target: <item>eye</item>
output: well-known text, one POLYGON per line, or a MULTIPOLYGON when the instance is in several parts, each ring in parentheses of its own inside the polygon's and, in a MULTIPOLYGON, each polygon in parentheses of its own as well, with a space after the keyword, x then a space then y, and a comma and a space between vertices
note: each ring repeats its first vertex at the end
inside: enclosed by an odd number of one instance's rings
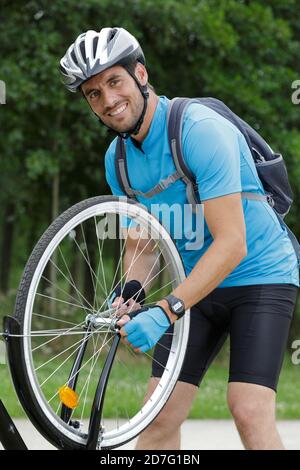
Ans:
POLYGON ((89 99, 92 100, 96 98, 98 95, 99 97, 99 92, 96 90, 92 91, 89 95, 89 99))
POLYGON ((115 86, 121 81, 118 79, 114 79, 116 80, 113 80, 110 82, 111 86, 115 86))

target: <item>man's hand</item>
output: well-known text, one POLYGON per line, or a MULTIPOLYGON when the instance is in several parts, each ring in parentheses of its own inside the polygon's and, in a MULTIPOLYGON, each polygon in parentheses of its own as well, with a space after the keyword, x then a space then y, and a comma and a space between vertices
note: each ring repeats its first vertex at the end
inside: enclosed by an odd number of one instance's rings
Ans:
POLYGON ((122 290, 120 285, 117 286, 111 296, 107 302, 109 307, 118 308, 117 313, 116 311, 117 316, 121 316, 128 312, 134 311, 141 308, 141 306, 144 302, 145 298, 145 292, 140 282, 136 280, 131 280, 124 285, 122 290))
POLYGON ((128 315, 124 315, 116 324, 121 327, 120 333, 122 337, 126 338, 126 342, 131 345, 132 345, 136 352, 145 352, 151 349, 159 340, 170 326, 171 324, 170 319, 162 307, 158 306, 151 307, 145 307, 135 312, 131 317, 128 315))

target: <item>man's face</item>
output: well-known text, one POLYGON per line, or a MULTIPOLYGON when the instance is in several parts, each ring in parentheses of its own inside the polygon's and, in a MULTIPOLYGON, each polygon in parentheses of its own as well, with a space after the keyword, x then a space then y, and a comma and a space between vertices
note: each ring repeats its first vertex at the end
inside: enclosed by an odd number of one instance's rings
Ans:
MULTIPOLYGON (((142 112, 144 103, 143 97, 135 81, 123 67, 119 66, 114 66, 107 70, 96 75, 84 83, 81 88, 92 109, 99 117, 104 124, 118 132, 127 132, 134 127, 142 112)), ((145 69, 141 64, 137 64, 135 73, 139 81, 142 85, 147 83, 147 73, 145 69)))

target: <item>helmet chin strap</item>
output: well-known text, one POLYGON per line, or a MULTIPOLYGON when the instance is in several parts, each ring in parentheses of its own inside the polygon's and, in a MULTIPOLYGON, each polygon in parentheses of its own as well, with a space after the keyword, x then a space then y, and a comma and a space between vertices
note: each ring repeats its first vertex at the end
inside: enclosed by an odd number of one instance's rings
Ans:
POLYGON ((100 123, 116 134, 120 137, 124 139, 128 139, 131 135, 137 135, 143 123, 147 108, 149 93, 147 90, 147 85, 141 85, 135 75, 129 71, 126 67, 124 67, 134 80, 136 83, 143 97, 144 101, 143 109, 141 114, 136 123, 133 127, 126 132, 119 132, 112 128, 106 125, 99 117, 96 113, 94 113, 98 119, 100 123))

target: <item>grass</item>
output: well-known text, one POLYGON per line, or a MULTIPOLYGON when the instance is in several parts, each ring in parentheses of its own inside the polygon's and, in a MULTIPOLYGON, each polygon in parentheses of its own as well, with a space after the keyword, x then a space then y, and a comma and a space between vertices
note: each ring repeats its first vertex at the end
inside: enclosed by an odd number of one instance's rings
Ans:
MULTIPOLYGON (((226 398, 227 390, 228 370, 226 366, 215 363, 209 370, 206 375, 200 388, 190 413, 190 418, 199 419, 227 419, 231 417, 227 407, 226 398)), ((300 366, 290 365, 287 356, 280 378, 277 394, 276 414, 278 419, 300 419, 300 366)))
MULTIPOLYGON (((227 419, 231 417, 227 407, 226 400, 228 369, 225 358, 221 358, 214 363, 206 374, 193 405, 190 413, 189 418, 193 419, 227 419)), ((281 375, 278 389, 277 400, 277 419, 300 419, 300 365, 296 366, 290 363, 290 359, 287 355, 281 375)), ((116 363, 114 372, 107 394, 107 398, 105 407, 106 411, 106 417, 113 417, 116 412, 116 405, 118 408, 118 415, 122 414, 121 403, 126 403, 127 410, 129 414, 136 410, 137 405, 134 398, 136 386, 132 379, 129 380, 124 368, 116 363)), ((8 411, 14 417, 24 417, 25 414, 19 403, 10 378, 7 365, 0 365, 0 377, 1 383, 0 396, 8 411)), ((145 361, 142 360, 133 367, 136 383, 141 382, 146 383, 149 368, 145 366, 145 361)))

